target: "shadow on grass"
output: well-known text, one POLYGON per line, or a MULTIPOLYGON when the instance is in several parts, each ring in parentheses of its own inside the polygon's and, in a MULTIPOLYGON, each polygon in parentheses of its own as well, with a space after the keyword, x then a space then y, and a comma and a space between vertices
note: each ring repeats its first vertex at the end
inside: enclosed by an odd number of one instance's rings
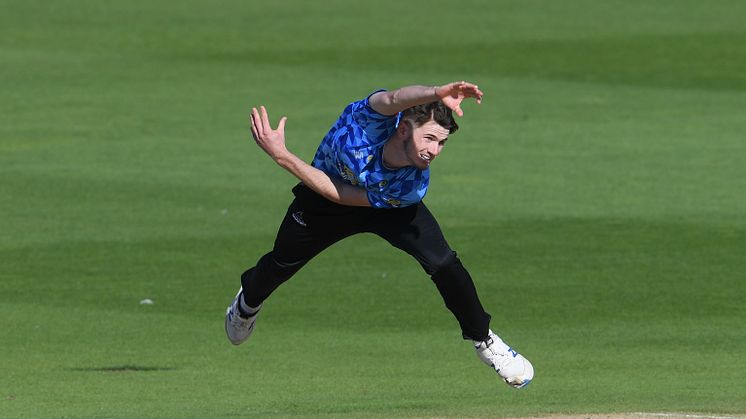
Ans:
POLYGON ((138 372, 168 371, 176 370, 176 368, 170 367, 149 366, 133 365, 116 365, 114 366, 86 367, 71 368, 67 369, 68 371, 83 372, 110 372, 115 373, 138 372))

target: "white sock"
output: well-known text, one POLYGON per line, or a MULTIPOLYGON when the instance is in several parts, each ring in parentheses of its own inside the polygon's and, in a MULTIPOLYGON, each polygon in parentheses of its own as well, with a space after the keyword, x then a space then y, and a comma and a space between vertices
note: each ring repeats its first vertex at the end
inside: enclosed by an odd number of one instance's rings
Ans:
POLYGON ((240 300, 239 298, 240 307, 241 311, 245 314, 250 315, 248 316, 253 315, 257 313, 261 307, 261 304, 260 306, 255 308, 253 307, 248 306, 245 302, 242 294, 240 300))

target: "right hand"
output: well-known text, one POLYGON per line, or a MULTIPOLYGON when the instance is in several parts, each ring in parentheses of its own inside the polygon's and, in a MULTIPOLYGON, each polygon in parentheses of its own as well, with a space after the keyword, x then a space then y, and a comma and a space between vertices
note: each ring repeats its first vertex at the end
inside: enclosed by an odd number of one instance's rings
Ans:
POLYGON ((459 116, 463 116, 463 112, 460 105, 463 100, 467 98, 475 98, 477 103, 481 104, 483 93, 478 87, 478 86, 468 82, 462 81, 447 84, 442 86, 436 87, 435 92, 438 97, 440 97, 442 102, 459 116))
POLYGON ((273 129, 270 124, 267 112, 265 106, 260 106, 260 111, 256 108, 252 108, 251 115, 251 129, 252 135, 256 142, 272 159, 276 161, 285 154, 290 152, 286 149, 284 130, 287 117, 283 116, 279 122, 277 129, 273 129))

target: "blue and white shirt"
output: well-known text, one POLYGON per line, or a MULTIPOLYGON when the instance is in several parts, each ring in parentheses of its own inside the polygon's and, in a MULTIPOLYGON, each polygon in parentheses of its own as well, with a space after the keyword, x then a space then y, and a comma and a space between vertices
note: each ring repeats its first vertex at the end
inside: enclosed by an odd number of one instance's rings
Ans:
POLYGON ((429 183, 429 169, 421 170, 411 166, 397 169, 387 169, 383 163, 383 149, 386 142, 395 132, 400 120, 401 114, 390 116, 379 114, 369 106, 370 94, 366 99, 351 103, 346 107, 336 122, 322 141, 315 155, 312 165, 333 177, 342 179, 352 185, 366 189, 370 205, 377 208, 392 208, 409 206, 420 202, 426 194, 429 183))

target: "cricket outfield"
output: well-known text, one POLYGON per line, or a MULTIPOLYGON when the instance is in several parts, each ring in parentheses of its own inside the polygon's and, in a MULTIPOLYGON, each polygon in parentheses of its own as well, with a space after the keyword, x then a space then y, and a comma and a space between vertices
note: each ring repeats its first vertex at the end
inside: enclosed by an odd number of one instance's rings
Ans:
POLYGON ((746 416, 746 28, 746 3, 738 1, 551 1, 377 2, 109 1, 3 1, 0 23, 0 418, 444 417, 526 417, 565 415, 600 418, 639 412, 715 417, 746 416), (250 342, 235 348, 224 338, 223 315, 239 284, 239 275, 269 249, 296 182, 253 145, 248 126, 249 107, 264 104, 276 119, 287 114, 288 147, 306 161, 345 105, 377 89, 461 80, 475 81, 485 93, 483 104, 466 103, 460 128, 433 166, 426 202, 472 275, 496 332, 533 362, 537 376, 526 390, 512 390, 480 363, 419 264, 374 236, 360 235, 338 244, 315 259, 268 300, 250 342))

